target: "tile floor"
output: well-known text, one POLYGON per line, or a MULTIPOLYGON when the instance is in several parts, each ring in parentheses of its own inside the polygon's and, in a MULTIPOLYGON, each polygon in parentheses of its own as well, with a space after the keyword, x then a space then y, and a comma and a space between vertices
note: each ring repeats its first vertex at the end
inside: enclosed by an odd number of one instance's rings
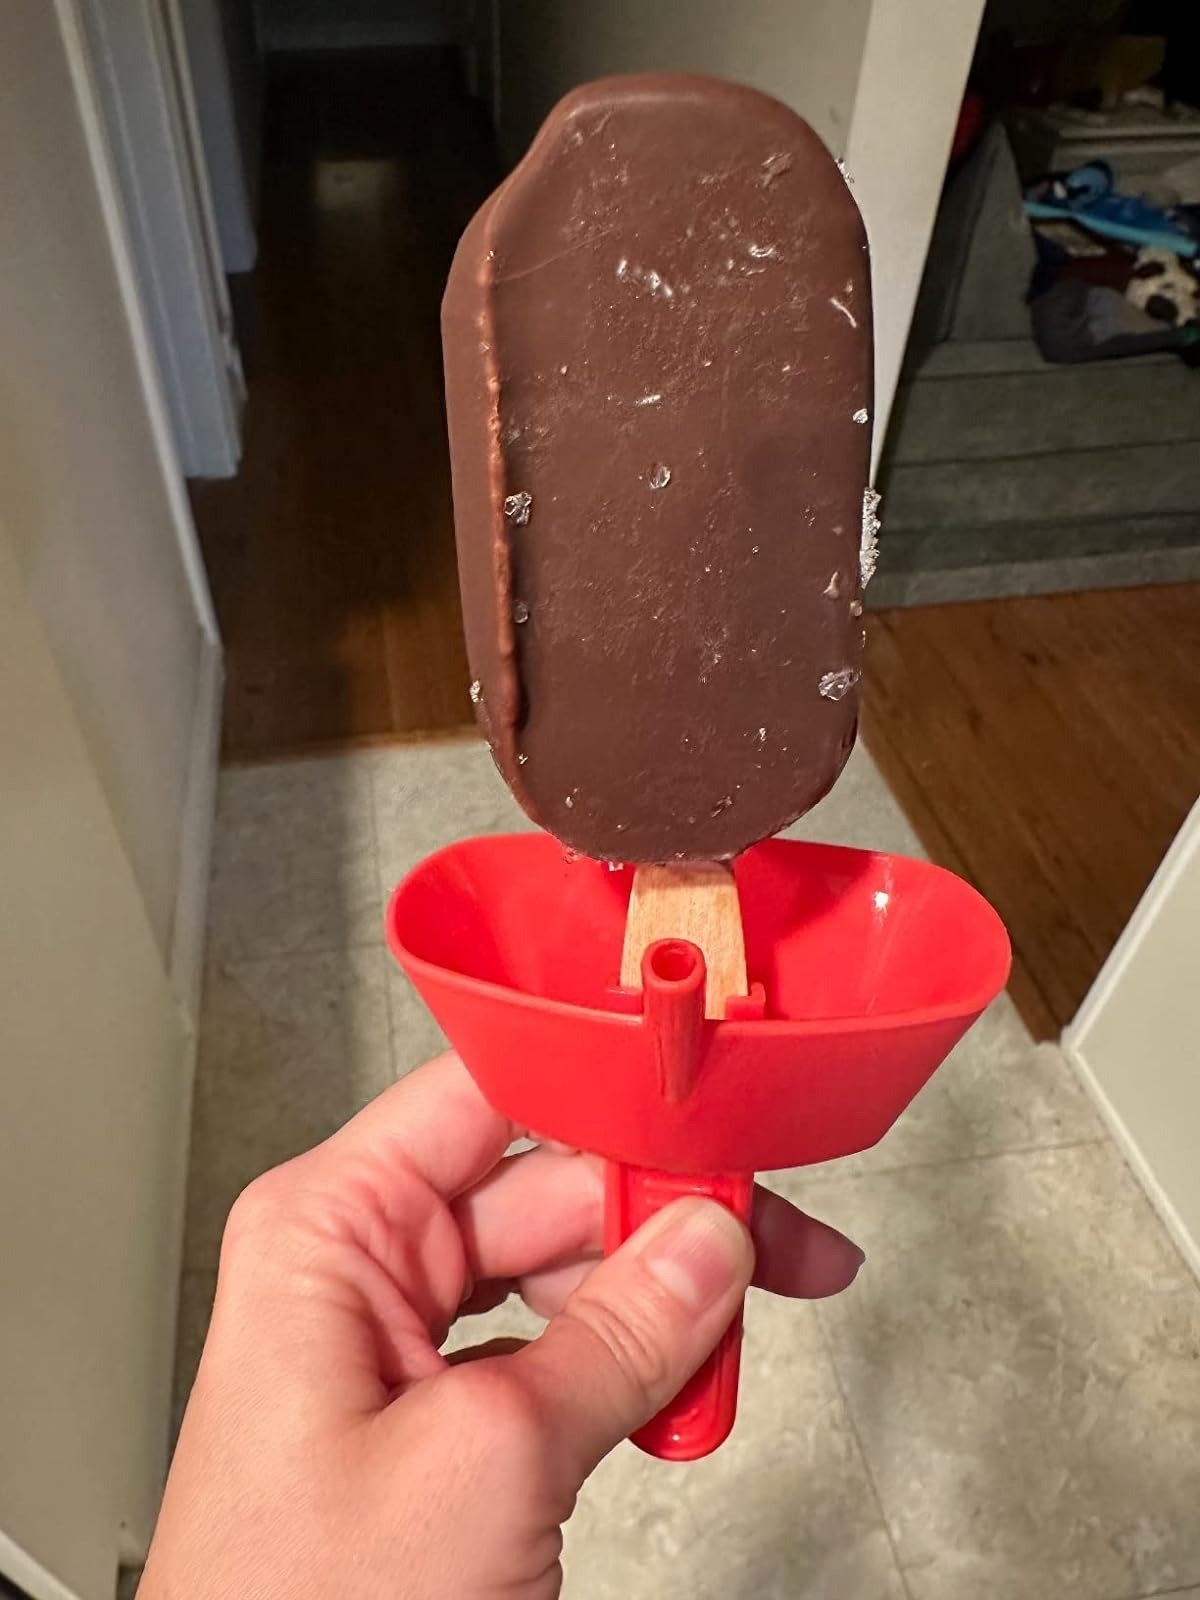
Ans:
MULTIPOLYGON (((1200 1596, 1200 1294, 1054 1046, 1033 1046, 1006 998, 1000 999, 877 1149, 829 1167, 776 1175, 777 1186, 858 1238, 869 1258, 853 1290, 833 1301, 797 1307, 755 1297, 749 1313, 743 1402, 736 1435, 715 1457, 685 1469, 663 1466, 622 1447, 597 1473, 567 1533, 567 1596, 580 1600, 1050 1600, 1127 1600, 1161 1594, 1200 1596)), ((524 825, 482 750, 473 740, 229 771, 222 778, 205 1002, 197 1081, 177 1385, 185 1396, 203 1337, 223 1220, 234 1195, 256 1172, 321 1138, 375 1092, 438 1048, 440 1035, 389 960, 380 936, 383 898, 402 872, 429 849, 462 834, 524 825)), ((834 794, 801 825, 805 835, 919 853, 914 835, 861 748, 834 794)), ((489 1332, 529 1327, 523 1308, 508 1305, 489 1319, 489 1332)), ((456 1332, 462 1343, 479 1338, 479 1318, 456 1332)))

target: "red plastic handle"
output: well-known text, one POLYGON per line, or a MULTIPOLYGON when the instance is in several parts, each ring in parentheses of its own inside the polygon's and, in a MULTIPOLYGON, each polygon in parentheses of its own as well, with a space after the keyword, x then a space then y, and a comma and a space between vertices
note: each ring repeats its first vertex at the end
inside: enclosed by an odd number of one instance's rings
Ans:
MULTIPOLYGON (((670 1404, 632 1438, 644 1452, 664 1460, 689 1462, 714 1452, 732 1430, 736 1412, 742 1331, 741 1310, 713 1353, 670 1404)), ((753 1176, 737 1174, 686 1175, 610 1162, 607 1169, 605 1228, 605 1251, 610 1253, 651 1215, 677 1198, 698 1195, 716 1199, 749 1224, 753 1189, 753 1176)))

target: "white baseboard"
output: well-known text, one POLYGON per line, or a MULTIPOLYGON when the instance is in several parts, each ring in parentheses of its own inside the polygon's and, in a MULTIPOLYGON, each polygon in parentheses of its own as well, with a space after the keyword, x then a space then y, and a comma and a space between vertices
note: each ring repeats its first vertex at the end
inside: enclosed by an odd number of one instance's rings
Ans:
POLYGON ((0 1574, 33 1600, 78 1600, 77 1596, 37 1562, 19 1545, 0 1530, 0 1574))
POLYGON ((1126 1124, 1097 1080, 1084 1054, 1070 1042, 1069 1034, 1063 1034, 1062 1049, 1125 1160, 1188 1266, 1200 1280, 1200 1241, 1189 1227, 1159 1181, 1152 1166, 1126 1124))
POLYGON ((199 1014, 202 980, 209 878, 216 804, 223 682, 223 668, 220 644, 204 634, 197 692, 192 723, 188 777, 181 824, 178 882, 170 949, 170 980, 190 1029, 194 1033, 199 1014))
POLYGON ((180 1067, 174 1158, 168 1166, 175 1179, 162 1196, 162 1206, 169 1208, 171 1221, 164 1231, 171 1244, 162 1270, 163 1297, 156 1303, 147 1303, 144 1308, 147 1318, 157 1313, 162 1360, 155 1390, 147 1390, 148 1402, 157 1421, 157 1459, 148 1496, 136 1510, 128 1509, 118 1528, 118 1555, 121 1568, 140 1570, 147 1558, 173 1449, 172 1420, 174 1410, 175 1372, 186 1231, 188 1182, 190 1161, 192 1113, 198 1044, 197 1019, 190 1017, 180 1067))

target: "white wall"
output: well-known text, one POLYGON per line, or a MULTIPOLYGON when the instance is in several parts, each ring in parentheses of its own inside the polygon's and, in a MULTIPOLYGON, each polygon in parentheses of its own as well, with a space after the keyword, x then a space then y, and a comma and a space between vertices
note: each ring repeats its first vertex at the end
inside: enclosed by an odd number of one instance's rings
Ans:
POLYGON ((188 76, 197 116, 225 271, 234 275, 252 270, 257 256, 256 209, 259 150, 259 119, 257 46, 249 0, 164 0, 170 20, 182 36, 188 63, 188 76))
POLYGON ((509 160, 517 160, 551 105, 574 84, 610 73, 661 69, 703 71, 750 83, 789 104, 809 121, 835 156, 844 157, 871 240, 876 319, 876 463, 883 440, 984 0, 713 0, 694 0, 689 4, 649 4, 644 1, 500 0, 500 114, 501 140, 509 160))
POLYGON ((1200 990, 1196 961, 1200 952, 1200 801, 1189 816, 1073 1023, 1064 1033, 1063 1045, 1079 1066, 1113 1132, 1193 1268, 1200 1274, 1200 990))
POLYGON ((169 952, 180 880, 183 817, 193 768, 194 722, 216 634, 150 347, 142 322, 111 169, 107 162, 77 14, 70 0, 12 0, 0 12, 0 215, 5 219, 0 274, 0 514, 14 545, 30 598, 53 650, 164 956, 169 952))
POLYGON ((176 452, 187 477, 223 477, 235 474, 240 454, 240 417, 245 386, 232 335, 232 318, 219 248, 203 185, 203 161, 196 158, 191 140, 197 139, 175 64, 166 13, 151 5, 82 0, 81 6, 100 102, 116 167, 140 288, 170 414, 176 452))
POLYGON ((872 473, 879 461, 949 156, 949 152, 985 0, 872 0, 845 157, 871 245, 875 323, 875 420, 872 473))

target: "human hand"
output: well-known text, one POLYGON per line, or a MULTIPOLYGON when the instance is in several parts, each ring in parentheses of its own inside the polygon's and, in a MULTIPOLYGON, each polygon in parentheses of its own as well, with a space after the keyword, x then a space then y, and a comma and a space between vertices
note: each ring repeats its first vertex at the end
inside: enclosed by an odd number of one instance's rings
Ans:
POLYGON ((662 1210, 601 1264, 602 1162, 549 1147, 505 1159, 515 1128, 487 1106, 458 1059, 445 1055, 388 1090, 324 1144, 257 1179, 236 1202, 225 1231, 212 1323, 185 1417, 139 1597, 148 1600, 469 1600, 546 1600, 561 1591, 561 1531, 583 1482, 606 1453, 668 1403, 712 1350, 736 1313, 748 1283, 798 1298, 834 1294, 852 1282, 863 1256, 851 1242, 763 1189, 756 1192, 752 1233, 712 1200, 683 1199, 662 1210), (515 1288, 550 1323, 532 1344, 488 1346, 447 1359, 437 1352, 456 1316, 496 1304, 515 1288))

